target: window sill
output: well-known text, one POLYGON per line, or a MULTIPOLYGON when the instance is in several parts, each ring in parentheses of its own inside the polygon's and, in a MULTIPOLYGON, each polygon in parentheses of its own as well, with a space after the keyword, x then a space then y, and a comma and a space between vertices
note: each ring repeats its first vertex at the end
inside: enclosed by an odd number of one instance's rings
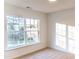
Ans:
POLYGON ((5 51, 8 51, 17 49, 27 46, 31 46, 37 44, 41 43, 40 42, 36 42, 32 44, 26 44, 15 46, 17 47, 6 48, 5 51))

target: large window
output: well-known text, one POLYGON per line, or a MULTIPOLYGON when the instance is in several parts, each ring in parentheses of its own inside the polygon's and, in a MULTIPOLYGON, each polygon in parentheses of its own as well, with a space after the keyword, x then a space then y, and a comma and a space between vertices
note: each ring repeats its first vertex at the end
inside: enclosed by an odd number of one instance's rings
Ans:
POLYGON ((39 40, 40 38, 40 33, 39 35, 40 27, 40 20, 39 19, 27 18, 18 17, 12 16, 7 16, 7 32, 8 36, 7 34, 8 42, 8 48, 12 48, 22 45, 26 45, 24 44, 29 45, 35 44, 41 41, 39 40))
POLYGON ((56 46, 64 50, 66 50, 72 53, 76 52, 75 51, 75 37, 74 39, 75 35, 75 30, 74 26, 71 26, 66 24, 56 23, 56 46))
POLYGON ((56 23, 56 45, 61 48, 66 49, 66 26, 67 25, 63 24, 56 23))

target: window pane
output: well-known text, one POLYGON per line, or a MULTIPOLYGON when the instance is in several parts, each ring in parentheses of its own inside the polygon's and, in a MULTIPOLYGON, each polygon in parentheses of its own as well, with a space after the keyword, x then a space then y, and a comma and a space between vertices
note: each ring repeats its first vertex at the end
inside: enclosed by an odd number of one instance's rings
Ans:
POLYGON ((8 47, 15 47, 19 45, 24 44, 24 19, 22 18, 20 18, 12 16, 10 17, 8 17, 7 20, 7 26, 8 38, 8 47), (11 20, 13 21, 10 21, 11 20))
POLYGON ((69 39, 69 46, 68 44, 69 52, 75 53, 75 41, 71 39, 70 41, 69 39))
POLYGON ((61 48, 66 49, 66 37, 60 35, 56 35, 56 45, 61 48))
POLYGON ((19 38, 17 33, 19 32, 11 32, 9 33, 8 34, 8 47, 13 47, 18 45, 17 40, 18 38, 19 40, 19 38))
POLYGON ((38 20, 35 19, 35 24, 38 24, 38 20))
POLYGON ((27 39, 26 40, 27 44, 34 44, 38 42, 39 42, 39 35, 37 31, 30 31, 32 32, 27 32, 27 39))
POLYGON ((35 24, 34 19, 31 19, 31 25, 34 25, 35 24))
POLYGON ((38 29, 37 25, 31 25, 31 28, 30 29, 34 31, 38 30, 38 29))
POLYGON ((19 31, 24 31, 24 25, 19 25, 19 31))
POLYGON ((14 28, 13 23, 8 23, 8 26, 7 27, 8 31, 14 31, 14 28))
POLYGON ((26 25, 26 31, 30 31, 30 25, 26 25))
POLYGON ((19 35, 18 44, 19 45, 21 45, 25 43, 24 38, 24 32, 22 31, 20 31, 18 37, 19 35))
POLYGON ((68 26, 68 48, 69 52, 74 53, 75 53, 75 28, 72 26, 68 26))
POLYGON ((38 42, 39 40, 39 36, 38 31, 31 31, 31 36, 35 42, 38 42))
POLYGON ((14 27, 14 31, 19 31, 19 25, 13 25, 14 27))
POLYGON ((14 22, 12 23, 17 24, 20 23, 18 21, 18 17, 13 17, 14 22))
POLYGON ((38 30, 39 29, 37 24, 36 26, 35 24, 35 30, 38 30))
POLYGON ((56 23, 56 34, 65 35, 66 35, 66 25, 62 24, 56 23))
POLYGON ((31 21, 29 21, 31 20, 27 18, 26 20, 26 24, 30 24, 31 21))
POLYGON ((57 47, 65 49, 66 47, 65 43, 67 42, 60 40, 55 41, 58 43, 56 43, 57 47))
POLYGON ((12 32, 7 35, 9 35, 8 38, 8 43, 9 47, 12 47, 24 44, 24 32, 12 32))
POLYGON ((75 28, 72 26, 68 26, 68 38, 75 39, 75 28))
POLYGON ((24 25, 24 18, 19 18, 18 23, 19 21, 19 25, 24 25))
POLYGON ((25 38, 26 36, 26 42, 27 44, 31 44, 31 42, 30 37, 31 39, 30 31, 27 31, 26 34, 25 38))
POLYGON ((6 23, 13 23, 14 21, 13 22, 13 17, 9 16, 7 16, 7 18, 8 22, 6 23))
MULTIPOLYGON (((38 21, 40 20, 36 20, 31 19, 30 22, 31 20, 31 24, 26 24, 26 28, 27 32, 29 30, 34 30, 32 31, 39 30, 40 29, 40 25, 38 24, 35 24, 35 20, 37 23, 40 23, 38 21)), ((26 20, 27 22, 27 19, 26 20)))
POLYGON ((56 46, 63 49, 66 49, 66 25, 64 24, 56 23, 56 46))

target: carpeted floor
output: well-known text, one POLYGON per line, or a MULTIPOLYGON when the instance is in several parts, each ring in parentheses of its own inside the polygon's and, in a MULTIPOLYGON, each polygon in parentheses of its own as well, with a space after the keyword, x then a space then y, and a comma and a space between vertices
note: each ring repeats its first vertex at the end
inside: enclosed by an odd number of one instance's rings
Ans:
POLYGON ((72 54, 66 53, 53 49, 46 49, 39 51, 25 56, 18 58, 16 59, 75 59, 75 56, 72 54))

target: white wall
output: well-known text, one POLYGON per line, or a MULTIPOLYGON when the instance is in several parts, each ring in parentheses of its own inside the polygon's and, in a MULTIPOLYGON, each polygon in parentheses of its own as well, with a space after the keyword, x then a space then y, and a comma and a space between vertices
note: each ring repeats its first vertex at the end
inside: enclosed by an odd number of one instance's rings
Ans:
MULTIPOLYGON (((39 18, 40 20, 41 25, 40 23, 41 30, 40 28, 40 36, 41 34, 40 41, 42 41, 38 44, 32 45, 30 46, 26 46, 24 47, 11 50, 9 50, 7 51, 6 49, 5 54, 5 59, 10 59, 20 56, 27 54, 34 51, 39 50, 43 48, 47 47, 47 15, 43 13, 35 11, 32 10, 24 9, 17 7, 11 5, 5 4, 5 16, 10 15, 12 15, 24 17, 28 18, 26 17, 39 18)), ((6 34, 6 27, 5 29, 5 47, 6 45, 7 38, 6 37, 7 37, 6 34)), ((6 18, 5 21, 6 23, 6 18)))
MULTIPOLYGON (((75 21, 75 16, 74 9, 67 9, 69 10, 57 11, 59 12, 49 13, 48 16, 48 25, 49 23, 48 28, 48 33, 49 31, 48 37, 49 35, 48 39, 49 41, 49 45, 51 48, 55 48, 61 50, 61 49, 56 47, 55 42, 55 33, 56 35, 55 31, 56 29, 54 28, 56 28, 55 24, 58 23, 66 24, 67 25, 74 26, 75 24, 74 25, 75 21)), ((63 49, 63 51, 64 51, 64 50, 63 49)))

